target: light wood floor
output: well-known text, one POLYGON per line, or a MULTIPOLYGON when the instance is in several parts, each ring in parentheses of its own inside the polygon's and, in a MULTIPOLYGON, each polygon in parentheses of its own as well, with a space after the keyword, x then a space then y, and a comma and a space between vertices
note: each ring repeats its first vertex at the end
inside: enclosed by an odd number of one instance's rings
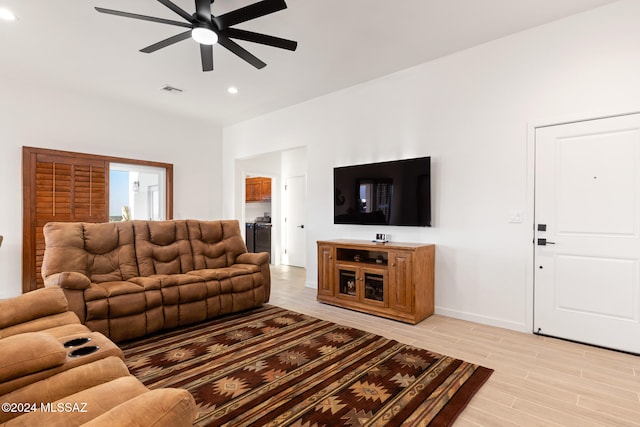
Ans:
POLYGON ((492 368, 496 371, 473 399, 455 423, 454 427, 475 426, 580 426, 640 426, 640 357, 544 337, 512 331, 436 315, 430 317, 417 325, 410 325, 316 302, 316 290, 304 287, 305 269, 283 266, 272 266, 272 291, 270 304, 381 335, 402 342, 492 368))

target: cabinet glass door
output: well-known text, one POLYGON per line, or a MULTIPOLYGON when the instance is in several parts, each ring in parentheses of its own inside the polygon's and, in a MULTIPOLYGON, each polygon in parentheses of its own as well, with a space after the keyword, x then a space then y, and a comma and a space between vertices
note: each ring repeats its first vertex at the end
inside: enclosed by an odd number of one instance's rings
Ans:
POLYGON ((387 281, 386 272, 378 270, 371 270, 363 269, 362 275, 363 279, 363 298, 365 302, 380 305, 387 306, 387 290, 386 292, 387 281))
POLYGON ((377 301, 384 301, 384 279, 382 275, 376 274, 366 273, 364 277, 364 298, 367 299, 377 301))
POLYGON ((338 271, 339 295, 344 296, 357 297, 357 284, 358 282, 357 271, 351 269, 347 269, 339 268, 338 271))

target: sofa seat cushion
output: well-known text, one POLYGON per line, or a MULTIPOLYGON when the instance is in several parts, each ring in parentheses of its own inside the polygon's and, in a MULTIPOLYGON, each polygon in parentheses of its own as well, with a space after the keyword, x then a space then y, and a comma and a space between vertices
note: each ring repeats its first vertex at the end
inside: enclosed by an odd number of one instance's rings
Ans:
POLYGON ((144 292, 145 288, 133 282, 127 281, 112 281, 114 282, 93 283, 89 288, 85 290, 85 300, 90 301, 108 298, 120 295, 123 295, 144 292))
POLYGON ((183 274, 177 274, 163 275, 159 278, 161 285, 162 289, 169 287, 186 285, 201 282, 203 281, 203 279, 188 273, 183 274))
POLYGON ((246 264, 235 264, 229 267, 195 270, 186 274, 200 277, 205 280, 222 280, 237 276, 260 272, 260 267, 258 266, 246 264))
POLYGON ((63 364, 67 357, 67 352, 62 345, 56 338, 49 334, 44 332, 31 332, 8 337, 0 340, 0 378, 0 382, 6 382, 20 377, 52 368, 63 364))
POLYGON ((142 287, 145 291, 154 290, 159 290, 161 287, 161 278, 165 277, 165 275, 155 275, 148 277, 135 277, 127 280, 137 285, 142 287))

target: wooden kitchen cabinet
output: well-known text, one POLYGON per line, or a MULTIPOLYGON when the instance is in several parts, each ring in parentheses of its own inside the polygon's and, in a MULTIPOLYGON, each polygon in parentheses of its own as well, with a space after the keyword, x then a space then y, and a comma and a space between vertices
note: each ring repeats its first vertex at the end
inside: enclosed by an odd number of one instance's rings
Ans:
POLYGON ((270 201, 272 196, 271 193, 271 178, 261 177, 254 177, 250 178, 246 178, 246 186, 245 190, 246 198, 246 202, 257 202, 270 201))
POLYGON ((318 241, 318 301, 414 324, 434 313, 434 268, 435 246, 411 243, 376 243, 354 240, 318 241))

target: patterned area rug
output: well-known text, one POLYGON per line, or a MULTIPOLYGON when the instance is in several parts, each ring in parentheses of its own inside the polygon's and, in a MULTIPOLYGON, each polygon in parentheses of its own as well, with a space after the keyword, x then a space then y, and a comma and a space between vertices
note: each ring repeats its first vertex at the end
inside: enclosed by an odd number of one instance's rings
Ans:
POLYGON ((122 344, 129 370, 149 388, 180 387, 190 391, 198 404, 197 426, 260 426, 447 426, 452 424, 474 394, 491 375, 492 370, 449 357, 406 345, 369 333, 272 306, 267 305, 262 308, 122 344))

